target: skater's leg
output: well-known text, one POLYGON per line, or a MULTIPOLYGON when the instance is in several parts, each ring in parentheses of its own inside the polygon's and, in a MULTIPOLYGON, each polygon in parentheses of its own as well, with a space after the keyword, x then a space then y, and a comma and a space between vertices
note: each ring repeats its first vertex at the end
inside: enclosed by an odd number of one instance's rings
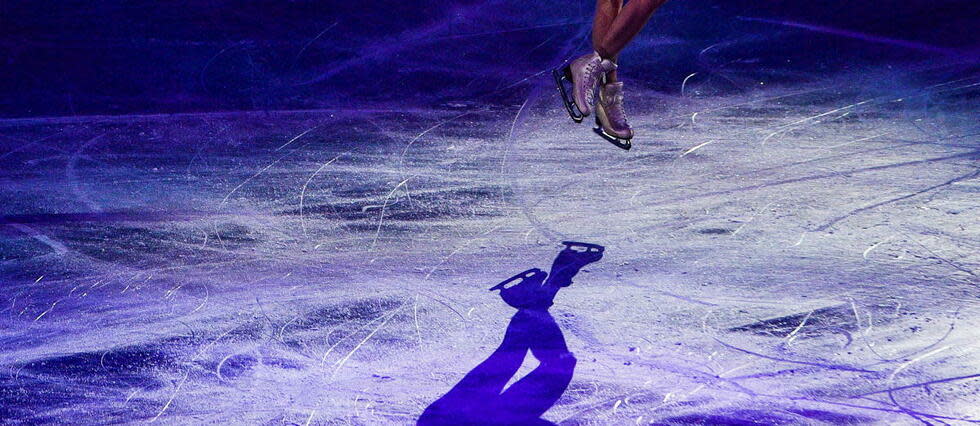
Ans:
MULTIPOLYGON (((618 65, 618 55, 625 47, 640 31, 652 15, 666 0, 628 0, 612 21, 608 23, 601 34, 593 33, 593 47, 600 57, 607 59, 618 65)), ((623 104, 623 88, 615 69, 607 73, 604 83, 599 90, 600 95, 594 109, 596 113, 596 125, 595 132, 618 147, 626 150, 630 150, 633 131, 628 122, 623 104)), ((606 19, 606 14, 600 14, 597 6, 596 20, 606 19)), ((597 22, 594 28, 599 26, 597 22)))
MULTIPOLYGON (((606 35, 611 27, 613 22, 621 11, 623 4, 623 0, 597 0, 595 14, 592 29, 592 43, 594 50, 598 50, 600 43, 606 35)), ((606 73, 606 81, 611 82, 616 81, 616 70, 606 73)), ((614 63, 617 63, 617 57, 608 58, 614 63)))
MULTIPOLYGON (((567 80, 572 83, 571 97, 561 85, 561 76, 557 74, 555 78, 569 113, 576 122, 580 122, 584 116, 588 116, 591 112, 597 87, 602 81, 604 76, 606 80, 615 79, 615 57, 602 57, 594 52, 573 60, 563 71, 567 80)), ((596 8, 592 26, 592 41, 593 47, 597 46, 605 37, 622 8, 623 0, 596 0, 596 8)))
POLYGON ((629 0, 613 21, 603 37, 594 47, 602 58, 615 58, 623 49, 640 31, 652 15, 666 0, 629 0))
MULTIPOLYGON (((606 78, 604 83, 613 83, 618 81, 618 74, 616 69, 606 73, 606 78)), ((610 59, 614 64, 618 65, 618 54, 610 59)))

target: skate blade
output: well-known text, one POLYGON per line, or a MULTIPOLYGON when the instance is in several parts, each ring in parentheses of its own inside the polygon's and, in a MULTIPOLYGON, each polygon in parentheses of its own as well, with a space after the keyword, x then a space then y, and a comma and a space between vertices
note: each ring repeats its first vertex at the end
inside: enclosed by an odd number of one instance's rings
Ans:
POLYGON ((567 77, 567 72, 568 66, 553 69, 552 74, 561 98, 567 112, 573 121, 577 123, 581 123, 585 117, 574 103, 574 102, 569 96, 568 91, 565 87, 563 81, 569 81, 567 77))
POLYGON ((597 126, 592 129, 596 134, 617 147, 627 151, 631 149, 631 139, 624 139, 618 138, 605 132, 601 126, 597 126))

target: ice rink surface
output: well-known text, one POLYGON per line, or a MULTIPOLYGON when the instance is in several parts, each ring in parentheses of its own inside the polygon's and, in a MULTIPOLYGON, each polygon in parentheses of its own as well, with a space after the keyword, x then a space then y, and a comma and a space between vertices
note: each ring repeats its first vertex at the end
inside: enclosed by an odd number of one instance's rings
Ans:
POLYGON ((0 121, 0 278, 0 417, 15 423, 352 424, 408 424, 495 348, 513 311, 486 289, 522 269, 548 266, 566 238, 604 245, 606 257, 581 272, 550 308, 578 362, 571 385, 544 418, 559 424, 691 424, 736 422, 770 424, 967 424, 980 422, 980 202, 980 75, 974 66, 932 64, 769 82, 767 75, 701 72, 688 76, 678 94, 632 89, 625 100, 638 135, 629 153, 617 149, 567 118, 546 73, 528 74, 512 104, 449 103, 437 107, 12 119, 0 121))

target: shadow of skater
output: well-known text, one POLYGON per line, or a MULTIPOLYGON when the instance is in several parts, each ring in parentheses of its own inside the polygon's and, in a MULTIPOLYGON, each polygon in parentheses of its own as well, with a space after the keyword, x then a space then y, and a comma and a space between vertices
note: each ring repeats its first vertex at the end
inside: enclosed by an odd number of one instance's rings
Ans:
POLYGON ((418 421, 418 425, 550 425, 554 423, 540 418, 559 398, 568 387, 577 361, 567 347, 562 332, 548 310, 559 290, 572 284, 572 279, 585 265, 602 259, 604 248, 598 245, 574 242, 562 242, 566 245, 554 261, 549 275, 536 267, 516 275, 493 287, 490 291, 499 290, 504 301, 518 310, 509 323, 501 344, 488 358, 473 369, 445 395, 434 402, 423 412, 418 421), (519 369, 528 351, 541 363, 537 368, 504 390, 505 386, 519 369))

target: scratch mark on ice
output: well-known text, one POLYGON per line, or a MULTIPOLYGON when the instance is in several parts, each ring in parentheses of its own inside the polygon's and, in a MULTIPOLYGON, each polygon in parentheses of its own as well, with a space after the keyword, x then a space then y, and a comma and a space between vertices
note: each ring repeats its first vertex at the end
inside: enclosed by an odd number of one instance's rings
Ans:
POLYGON ((304 215, 304 204, 305 194, 308 186, 316 176, 318 174, 325 168, 347 153, 346 152, 338 155, 321 165, 307 180, 304 184, 301 191, 299 203, 299 211, 301 227, 305 236, 307 236, 307 232, 304 215))
POLYGON ((311 128, 307 130, 302 132, 289 140, 289 141, 275 149, 274 151, 279 151, 305 135, 320 127, 319 125, 311 128))
POLYGON ((951 346, 947 345, 912 359, 902 364, 898 367, 889 375, 888 380, 890 381, 894 380, 895 376, 915 363, 923 359, 949 349, 951 346))
POLYGON ((259 176, 279 162, 283 159, 288 155, 288 153, 277 159, 241 183, 232 190, 224 197, 219 205, 219 208, 225 205, 230 197, 241 188, 255 178, 259 176))
POLYGON ((862 255, 863 258, 866 259, 868 258, 868 254, 881 245, 887 242, 892 239, 896 235, 893 235, 883 240, 872 245, 865 250, 862 255))
MULTIPOLYGON (((711 140, 706 142, 705 142, 691 148, 683 152, 678 158, 682 158, 698 149, 714 142, 715 142, 715 140, 711 140)), ((693 116, 692 119, 693 121, 693 116)))
POLYGON ((373 330, 365 337, 343 358, 336 363, 336 367, 331 375, 331 379, 333 379, 339 371, 353 355, 357 351, 370 339, 379 331, 397 314, 406 306, 404 304, 390 314, 373 330))
MULTIPOLYGON (((681 87, 681 97, 685 96, 685 91, 686 85, 690 79, 696 75, 697 75, 697 71, 689 75, 683 79, 681 87)), ((694 122, 694 117, 692 114, 692 125, 694 122)), ((697 114, 696 112, 695 115, 697 114)))
POLYGON ((184 376, 174 390, 170 397, 166 403, 162 408, 149 422, 151 423, 155 422, 158 418, 162 416, 172 403, 180 390, 186 381, 190 372, 188 368, 184 376))
POLYGON ((391 196, 401 187, 405 185, 411 178, 411 177, 405 179, 398 184, 387 194, 381 207, 377 228, 373 239, 370 250, 373 251, 375 247, 380 234, 383 222, 385 211, 391 196))

